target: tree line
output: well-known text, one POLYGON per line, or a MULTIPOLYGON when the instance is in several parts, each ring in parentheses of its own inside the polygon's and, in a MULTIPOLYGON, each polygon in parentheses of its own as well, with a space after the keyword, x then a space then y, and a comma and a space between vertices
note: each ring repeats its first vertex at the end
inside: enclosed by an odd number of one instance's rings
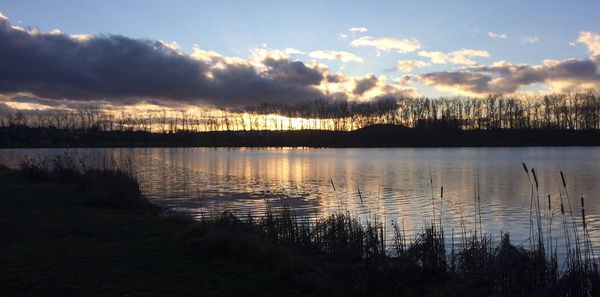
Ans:
POLYGON ((482 98, 457 97, 449 98, 401 98, 389 97, 367 102, 333 101, 321 99, 290 104, 263 104, 233 109, 208 109, 196 111, 166 109, 161 111, 143 112, 111 111, 94 108, 89 108, 72 111, 48 112, 41 111, 25 113, 19 111, 0 116, 0 127, 12 127, 19 126, 62 129, 68 130, 131 131, 147 131, 160 133, 222 131, 295 130, 318 130, 349 131, 376 124, 388 124, 419 128, 437 127, 473 130, 507 129, 512 130, 537 129, 582 130, 600 130, 600 93, 596 91, 529 96, 514 96, 492 95, 482 98))

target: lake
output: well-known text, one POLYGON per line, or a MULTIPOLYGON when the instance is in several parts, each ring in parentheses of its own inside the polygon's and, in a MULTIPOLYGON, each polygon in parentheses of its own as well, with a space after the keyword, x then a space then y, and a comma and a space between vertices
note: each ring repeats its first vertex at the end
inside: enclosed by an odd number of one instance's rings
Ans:
POLYGON ((560 196, 568 213, 569 201, 576 220, 581 226, 581 210, 580 197, 584 197, 590 236, 597 249, 600 244, 600 147, 526 147, 522 148, 352 148, 348 149, 278 148, 111 148, 89 149, 1 149, 0 162, 13 166, 26 157, 50 157, 68 152, 75 153, 94 166, 100 166, 107 160, 130 163, 138 178, 143 192, 151 201, 161 205, 185 209, 197 214, 216 211, 231 210, 243 215, 264 213, 267 207, 289 206, 299 215, 309 217, 320 216, 339 211, 355 214, 364 220, 377 218, 389 225, 393 222, 403 225, 409 238, 431 221, 434 213, 441 218, 446 234, 459 238, 462 230, 475 231, 475 222, 482 222, 477 227, 497 239, 501 232, 509 232, 514 243, 528 244, 530 225, 531 186, 521 163, 526 162, 529 169, 535 168, 539 185, 540 207, 543 211, 542 220, 547 227, 552 220, 552 232, 559 247, 558 254, 564 254, 564 236, 560 211, 560 196), (569 197, 562 186, 560 171, 564 172, 569 197), (551 210, 547 208, 550 194, 551 210), (479 196, 480 208, 475 207, 479 196))

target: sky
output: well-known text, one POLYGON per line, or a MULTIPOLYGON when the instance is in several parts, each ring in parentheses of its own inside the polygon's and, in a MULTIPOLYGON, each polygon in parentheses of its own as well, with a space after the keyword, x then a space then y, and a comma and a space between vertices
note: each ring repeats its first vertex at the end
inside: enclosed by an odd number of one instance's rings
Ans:
POLYGON ((600 1, 250 1, 0 1, 0 100, 9 107, 28 106, 16 102, 50 106, 75 107, 86 104, 127 105, 145 103, 164 105, 184 104, 229 107, 267 102, 285 104, 314 99, 367 101, 388 96, 483 96, 494 93, 534 93, 559 92, 600 87, 600 32, 600 1))

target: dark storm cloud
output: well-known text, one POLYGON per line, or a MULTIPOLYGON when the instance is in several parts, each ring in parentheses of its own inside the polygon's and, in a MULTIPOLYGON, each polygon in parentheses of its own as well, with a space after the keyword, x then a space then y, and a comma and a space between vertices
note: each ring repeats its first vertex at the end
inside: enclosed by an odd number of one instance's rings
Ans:
POLYGON ((561 79, 586 80, 585 81, 600 81, 600 76, 598 73, 598 64, 591 60, 567 60, 561 62, 554 66, 548 69, 548 77, 552 78, 561 79))
POLYGON ((378 79, 374 75, 370 75, 370 76, 356 81, 356 85, 353 91, 354 94, 358 95, 362 95, 362 94, 376 86, 378 79))
POLYGON ((401 98, 406 98, 417 97, 417 94, 416 89, 411 88, 407 88, 401 89, 391 85, 387 85, 383 88, 384 94, 374 98, 375 99, 377 100, 383 98, 388 98, 392 97, 401 98))
POLYGON ((0 86, 1 90, 10 92, 28 91, 40 96, 52 98, 87 98, 148 96, 188 98, 206 88, 203 77, 208 66, 181 55, 160 43, 147 40, 135 40, 120 36, 99 36, 86 41, 79 41, 63 34, 54 34, 34 33, 12 28, 7 21, 0 21, 0 86))
POLYGON ((133 39, 121 36, 111 35, 94 36, 86 39, 79 39, 61 33, 53 34, 12 27, 6 19, 0 19, 0 93, 28 92, 36 96, 55 99, 86 100, 109 100, 116 104, 130 103, 147 98, 193 103, 202 102, 223 106, 251 104, 259 102, 286 102, 321 98, 325 95, 315 88, 324 77, 320 72, 296 61, 266 59, 264 63, 268 70, 259 74, 254 67, 249 65, 230 64, 217 68, 172 49, 158 41, 133 39))
POLYGON ((312 87, 307 87, 304 82, 300 84, 286 81, 290 78, 284 76, 277 78, 268 79, 256 74, 256 71, 253 66, 241 64, 228 65, 226 69, 214 69, 212 72, 214 79, 210 81, 211 92, 208 97, 216 101, 226 97, 231 102, 236 103, 231 105, 239 105, 268 102, 289 103, 297 101, 308 100, 324 97, 323 93, 312 87))
POLYGON ((324 77, 322 73, 315 69, 307 67, 303 62, 297 61, 291 61, 284 59, 277 60, 272 58, 268 58, 263 61, 263 64, 271 68, 267 72, 269 76, 282 82, 293 83, 304 85, 318 85, 324 77))
POLYGON ((465 71, 458 71, 456 72, 436 72, 419 75, 419 79, 423 80, 427 84, 434 86, 450 86, 474 93, 485 93, 490 92, 490 88, 489 83, 492 78, 480 73, 473 73, 465 71))
POLYGON ((596 86, 600 86, 600 74, 598 74, 598 65, 592 60, 587 59, 583 60, 568 59, 560 61, 547 61, 543 64, 534 66, 528 65, 516 65, 505 63, 501 63, 497 65, 465 69, 460 71, 448 72, 437 72, 422 74, 417 77, 427 84, 436 87, 450 87, 477 94, 496 93, 509 93, 516 92, 521 87, 537 83, 567 82, 576 85, 580 85, 584 84, 596 86))
POLYGON ((344 77, 342 75, 336 74, 330 74, 326 76, 327 82, 334 83, 338 83, 344 81, 344 77))

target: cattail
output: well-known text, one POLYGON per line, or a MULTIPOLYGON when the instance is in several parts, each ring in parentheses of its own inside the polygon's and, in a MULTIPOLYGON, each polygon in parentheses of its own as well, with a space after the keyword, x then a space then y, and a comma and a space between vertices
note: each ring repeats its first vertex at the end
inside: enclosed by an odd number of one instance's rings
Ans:
POLYGON ((335 193, 336 189, 334 183, 332 179, 330 179, 330 181, 334 191, 335 193))
POLYGON ((357 188, 358 193, 361 204, 363 204, 363 201, 360 189, 361 188, 357 188))
POLYGON ((551 197, 549 193, 547 197, 548 197, 548 208, 550 212, 551 210, 551 197))
POLYGON ((533 167, 532 170, 531 169, 533 175, 536 186, 537 189, 538 187, 538 182, 537 177, 535 171, 535 170, 533 167))
POLYGON ((524 162, 522 164, 525 172, 527 173, 525 174, 529 174, 528 169, 525 163, 524 162))
POLYGON ((562 181, 564 187, 566 188, 566 184, 563 172, 561 170, 560 173, 562 181))
POLYGON ((565 214, 564 207, 561 199, 561 205, 560 203, 561 210, 561 214, 564 215, 565 214))
POLYGON ((584 198, 582 195, 581 200, 582 212, 583 228, 586 229, 586 220, 585 213, 584 202, 584 198))
POLYGON ((443 199, 444 193, 444 189, 442 185, 441 190, 441 199, 443 199))

